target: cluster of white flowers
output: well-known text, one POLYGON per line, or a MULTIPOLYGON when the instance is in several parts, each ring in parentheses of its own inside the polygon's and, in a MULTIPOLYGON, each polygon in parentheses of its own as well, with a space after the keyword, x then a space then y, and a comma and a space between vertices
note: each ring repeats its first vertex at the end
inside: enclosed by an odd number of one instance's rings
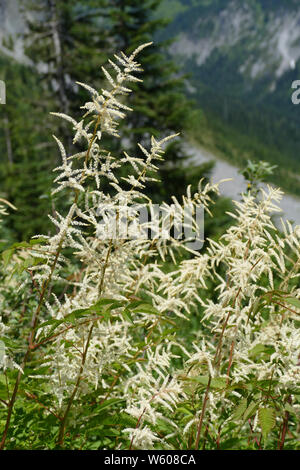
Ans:
MULTIPOLYGON (((180 381, 170 377, 171 361, 174 357, 173 348, 177 345, 171 341, 162 347, 164 329, 177 316, 185 316, 197 297, 196 288, 187 286, 189 280, 201 278, 205 267, 188 266, 171 287, 173 275, 166 275, 161 264, 169 254, 175 262, 175 251, 185 247, 187 240, 159 237, 113 237, 113 217, 110 211, 115 209, 121 222, 130 207, 131 231, 133 235, 160 227, 162 233, 182 222, 185 205, 208 208, 211 193, 218 193, 218 185, 208 184, 193 196, 189 187, 181 203, 174 198, 173 205, 164 204, 164 213, 154 214, 152 203, 142 192, 148 181, 153 181, 153 174, 158 168, 155 163, 163 158, 163 145, 176 135, 157 140, 152 136, 149 150, 139 144, 140 157, 132 157, 126 153, 118 159, 101 147, 102 135, 117 136, 118 121, 130 110, 122 101, 131 91, 124 86, 128 81, 142 81, 133 75, 141 70, 134 57, 148 44, 140 47, 128 57, 123 54, 115 57, 119 65, 111 61, 112 73, 102 69, 111 87, 99 93, 88 85, 81 84, 93 98, 82 107, 86 112, 80 122, 64 114, 55 114, 71 123, 75 133, 73 144, 86 145, 86 150, 69 155, 60 140, 55 136, 63 163, 53 171, 59 172, 53 194, 66 190, 73 192, 74 198, 66 216, 57 213, 55 217, 49 216, 57 230, 53 236, 41 236, 46 243, 35 246, 31 253, 42 261, 31 268, 33 278, 43 289, 52 284, 52 293, 46 302, 45 320, 53 319, 37 331, 36 340, 43 344, 51 338, 49 351, 44 360, 50 367, 49 382, 61 408, 76 387, 77 394, 83 395, 98 387, 100 399, 107 396, 127 398, 126 411, 140 421, 138 427, 125 430, 136 449, 160 440, 147 423, 155 424, 158 419, 164 419, 163 407, 169 411, 174 410, 178 401, 184 397, 180 381), (82 317, 74 325, 66 322, 73 312, 90 308, 102 299, 111 299, 122 303, 108 309, 108 316, 103 312, 82 317), (72 256, 81 267, 66 281, 61 273, 68 262, 65 248, 72 249, 72 256), (134 204, 143 200, 152 216, 152 222, 141 221, 134 204), (117 170, 123 164, 132 169, 128 176, 118 179, 117 170), (65 283, 66 293, 59 298, 55 294, 55 283, 65 283), (145 294, 148 299, 146 304, 134 302, 145 294), (111 191, 103 193, 103 182, 110 185, 111 191), (119 377, 116 384, 111 391, 112 377, 119 377), (133 308, 130 319, 123 311, 133 308), (120 366, 126 371, 126 376, 118 373, 120 366), (181 291, 183 279, 187 282, 185 289, 181 291), (59 322, 54 332, 53 321, 59 322)), ((193 226, 192 217, 189 223, 193 226)))
MULTIPOLYGON (((142 81, 134 76, 142 70, 135 57, 147 44, 127 56, 123 53, 110 62, 112 71, 102 68, 110 88, 100 93, 88 85, 79 83, 92 97, 82 108, 85 114, 79 122, 64 114, 55 114, 71 124, 75 134, 73 143, 82 150, 69 156, 61 141, 55 137, 62 159, 55 182, 54 194, 67 190, 74 196, 66 215, 49 216, 57 230, 53 236, 43 237, 44 243, 33 246, 32 253, 39 261, 29 269, 42 294, 51 287, 42 309, 41 319, 33 347, 49 344, 43 359, 51 372, 48 379, 60 408, 68 410, 74 398, 97 389, 100 401, 108 397, 126 399, 125 412, 135 419, 136 425, 122 430, 130 442, 130 448, 170 447, 169 438, 187 433, 202 420, 206 411, 208 432, 216 434, 220 428, 220 410, 225 408, 230 411, 240 394, 232 388, 231 397, 221 385, 245 383, 252 377, 258 379, 277 379, 276 391, 280 393, 299 382, 300 334, 294 326, 299 308, 286 306, 286 296, 299 299, 300 229, 284 223, 281 235, 272 223, 271 214, 278 209, 281 192, 270 187, 258 198, 248 193, 235 206, 234 223, 218 241, 211 240, 203 254, 188 247, 188 239, 172 237, 115 237, 115 214, 120 222, 119 231, 123 234, 123 220, 130 209, 130 236, 161 228, 161 233, 176 231, 184 216, 184 207, 190 207, 192 215, 199 207, 211 214, 212 195, 219 195, 219 184, 199 184, 198 191, 193 195, 189 186, 181 202, 173 197, 173 204, 163 204, 164 212, 157 215, 143 191, 157 169, 157 162, 163 158, 163 145, 176 135, 151 140, 149 150, 139 144, 140 157, 114 156, 102 147, 102 135, 118 136, 118 123, 130 109, 124 103, 124 98, 131 92, 126 83, 142 81), (196 340, 192 338, 190 344, 181 344, 168 329, 178 317, 186 319, 199 306, 204 311, 196 340), (191 389, 198 406, 180 429, 174 417, 178 405, 188 400, 191 389), (152 216, 151 222, 140 221, 135 203, 144 202, 152 216), (186 383, 200 377, 210 377, 205 391, 186 383), (186 362, 180 371, 173 370, 174 359, 178 359, 178 349, 186 362), (167 273, 163 263, 170 255, 175 265, 173 271, 167 273), (168 424, 170 432, 163 435, 155 429, 162 421, 168 424), (126 164, 130 169, 126 177, 118 178, 118 167, 126 164), (177 264, 177 252, 189 251, 189 258, 177 264), (111 191, 103 192, 108 183, 111 191), (63 271, 69 266, 68 277, 63 271)), ((198 230, 192 217, 184 223, 192 230, 198 230)))
MULTIPOLYGON (((206 254, 198 260, 199 264, 206 266, 207 277, 213 278, 215 283, 215 300, 208 297, 198 299, 203 308, 202 322, 209 334, 203 334, 201 351, 195 343, 196 350, 187 361, 187 368, 191 363, 198 374, 207 374, 212 378, 217 377, 222 379, 234 388, 234 384, 248 384, 252 380, 270 380, 277 384, 271 393, 280 396, 289 396, 300 384, 299 354, 300 350, 300 335, 297 325, 299 310, 299 302, 292 306, 285 301, 286 298, 300 299, 299 276, 300 247, 299 226, 294 227, 288 222, 282 222, 283 235, 272 225, 271 214, 280 210, 276 203, 280 201, 282 192, 269 186, 267 191, 261 190, 259 201, 252 194, 244 195, 242 202, 236 202, 236 211, 232 216, 236 221, 218 241, 211 240, 206 254)), ((222 390, 215 390, 210 389, 208 395, 207 417, 212 435, 217 435, 220 429, 220 412, 223 406, 232 417, 235 401, 231 399, 233 395, 242 396, 237 392, 226 393, 222 390)), ((189 430, 191 425, 200 419, 193 417, 187 424, 185 431, 189 430)), ((193 369, 189 368, 189 376, 193 377, 193 369)), ((254 422, 257 426, 258 411, 254 422)))
MULTIPOLYGON (((6 371, 6 369, 17 369, 22 371, 18 364, 14 361, 5 344, 4 340, 8 333, 10 329, 7 325, 4 324, 2 320, 2 316, 0 316, 0 370, 6 371)), ((0 216, 7 216, 8 214, 7 210, 7 206, 12 208, 12 209, 16 210, 15 206, 14 206, 8 201, 4 199, 0 198, 0 216)), ((5 297, 2 293, 0 288, 0 303, 2 314, 4 313, 4 309, 5 297)), ((6 284, 13 284, 16 282, 10 278, 10 279, 6 275, 6 284)), ((0 217, 0 223, 2 219, 0 217)))
MULTIPOLYGON (((257 379, 278 377, 278 388, 299 380, 298 354, 300 350, 300 335, 295 330, 293 313, 277 314, 278 306, 272 302, 256 310, 257 299, 274 289, 274 276, 282 280, 282 289, 300 274, 291 268, 289 251, 299 260, 299 230, 284 225, 285 236, 280 236, 272 223, 271 214, 280 210, 276 204, 280 201, 281 191, 269 187, 259 200, 249 193, 236 203, 236 212, 231 214, 236 221, 218 242, 210 240, 208 249, 202 254, 187 248, 187 240, 163 237, 126 239, 112 236, 113 219, 108 209, 117 209, 120 221, 131 206, 131 230, 137 233, 153 229, 151 222, 141 222, 133 207, 136 201, 144 200, 152 214, 152 223, 160 225, 163 233, 183 222, 183 207, 204 207, 210 214, 211 194, 220 192, 218 184, 199 184, 198 192, 192 195, 189 187, 181 203, 173 198, 173 205, 163 204, 164 214, 155 215, 151 203, 143 194, 150 170, 152 174, 158 169, 154 162, 163 158, 162 145, 174 136, 158 141, 152 137, 149 151, 140 145, 142 157, 130 157, 127 152, 119 160, 100 146, 103 133, 117 136, 118 122, 130 109, 116 97, 125 96, 131 91, 123 85, 129 81, 141 81, 132 74, 141 70, 135 58, 142 46, 130 56, 115 56, 120 65, 110 62, 116 77, 102 69, 111 87, 100 94, 88 85, 81 84, 93 98, 82 107, 87 112, 79 123, 69 116, 58 115, 71 123, 75 132, 74 143, 85 141, 87 150, 68 156, 63 144, 56 138, 62 158, 62 165, 54 170, 60 172, 55 181, 58 185, 54 193, 69 188, 74 192, 74 201, 66 217, 58 215, 54 222, 58 231, 35 253, 46 262, 33 267, 34 279, 41 283, 60 279, 59 272, 65 262, 63 250, 69 246, 81 264, 80 271, 69 284, 73 285, 73 294, 60 301, 53 295, 54 304, 46 303, 52 318, 62 319, 77 309, 88 308, 102 298, 116 299, 130 306, 132 296, 138 299, 146 295, 153 308, 136 307, 131 318, 124 316, 124 307, 118 306, 110 310, 110 318, 93 319, 93 327, 84 320, 64 332, 65 324, 60 325, 61 333, 52 344, 49 356, 52 374, 50 380, 60 405, 72 392, 84 357, 84 379, 79 382, 78 393, 85 394, 93 387, 98 387, 100 397, 105 398, 107 391, 114 397, 126 397, 126 412, 137 420, 136 427, 124 429, 134 448, 149 448, 157 442, 164 443, 154 430, 157 421, 167 419, 173 432, 181 432, 170 418, 178 403, 187 399, 179 374, 169 377, 175 342, 164 343, 150 338, 154 329, 163 337, 165 323, 176 316, 186 318, 199 303, 204 310, 202 322, 209 328, 210 336, 200 338, 201 348, 195 343, 195 353, 189 352, 181 345, 190 375, 207 371, 211 378, 225 378, 233 383, 245 380, 254 375, 257 379), (174 271, 165 274, 162 264, 168 254, 176 264, 176 250, 185 248, 194 255, 180 263, 174 271), (252 352, 257 345, 273 347, 271 356, 258 361, 252 352), (207 280, 215 284, 216 301, 199 294, 207 289, 207 280), (120 166, 129 164, 132 172, 118 180, 117 171, 120 166), (136 346, 135 337, 137 326, 146 332, 140 347, 136 346), (102 192, 103 179, 112 187, 109 193, 102 192), (111 378, 119 375, 118 381, 111 391, 111 378), (126 375, 117 374, 121 363, 126 375), (282 326, 282 314, 289 317, 282 326), (266 314, 270 320, 265 327, 266 314)), ((220 407, 232 406, 230 399, 221 391, 208 390, 207 397, 209 422, 216 432, 220 407)), ((185 432, 199 419, 199 411, 186 423, 185 432)), ((299 298, 300 291, 294 285, 289 294, 299 298)), ((192 218, 189 225, 195 229, 192 218)))

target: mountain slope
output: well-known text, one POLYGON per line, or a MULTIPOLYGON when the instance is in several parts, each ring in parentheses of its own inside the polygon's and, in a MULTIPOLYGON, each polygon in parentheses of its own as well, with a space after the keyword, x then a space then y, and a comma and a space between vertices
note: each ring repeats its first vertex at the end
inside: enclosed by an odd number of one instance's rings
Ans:
POLYGON ((13 58, 20 62, 29 63, 28 59, 24 56, 22 34, 24 31, 25 27, 20 8, 20 1, 16 0, 0 0, 0 52, 6 56, 13 58))
POLYGON ((188 91, 204 111, 204 119, 196 130, 196 137, 205 145, 212 144, 228 158, 241 166, 248 157, 268 160, 279 165, 275 179, 288 189, 300 194, 300 188, 298 176, 300 172, 300 107, 293 105, 291 99, 292 92, 291 85, 294 80, 300 79, 300 5, 298 1, 260 0, 191 0, 173 1, 165 0, 160 13, 173 19, 161 37, 177 39, 169 51, 185 71, 189 73, 188 91))
MULTIPOLYGON (((300 0, 237 0, 163 0, 158 16, 171 17, 171 22, 159 38, 177 38, 169 52, 175 57, 181 72, 188 72, 187 91, 202 111, 200 118, 193 120, 192 137, 206 147, 241 167, 248 158, 267 160, 279 166, 273 180, 289 191, 300 194, 299 176, 300 172, 300 107, 291 104, 292 81, 300 79, 300 0)), ((0 0, 0 52, 24 62, 29 62, 23 53, 22 38, 17 35, 25 30, 20 11, 20 0, 0 0), (12 35, 14 42, 9 41, 12 35)))

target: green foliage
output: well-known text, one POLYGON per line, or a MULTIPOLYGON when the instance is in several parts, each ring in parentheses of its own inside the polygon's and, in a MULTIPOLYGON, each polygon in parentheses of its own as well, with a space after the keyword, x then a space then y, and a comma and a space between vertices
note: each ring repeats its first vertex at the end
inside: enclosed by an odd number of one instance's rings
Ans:
POLYGON ((248 191, 254 192, 256 195, 259 191, 258 187, 259 183, 266 181, 269 176, 273 174, 274 170, 277 166, 271 166, 268 162, 260 161, 256 163, 249 160, 246 167, 242 170, 240 172, 248 182, 248 188, 247 186, 248 191))

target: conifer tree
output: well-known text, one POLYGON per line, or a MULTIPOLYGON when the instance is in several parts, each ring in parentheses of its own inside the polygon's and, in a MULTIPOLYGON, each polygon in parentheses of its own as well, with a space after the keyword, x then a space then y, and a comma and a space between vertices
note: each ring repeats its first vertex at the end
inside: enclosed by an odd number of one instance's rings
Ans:
POLYGON ((52 144, 46 134, 48 130, 45 124, 45 118, 41 114, 44 110, 43 102, 39 99, 41 95, 37 75, 32 68, 14 61, 5 57, 0 57, 0 66, 1 74, 0 79, 6 82, 6 104, 0 107, 0 190, 4 197, 12 203, 18 210, 13 212, 7 222, 15 239, 23 240, 42 230, 47 230, 47 221, 43 223, 43 215, 49 203, 44 197, 50 189, 51 185, 51 174, 48 167, 54 163, 51 159, 52 144))
POLYGON ((42 78, 52 96, 51 111, 55 111, 54 107, 65 113, 76 110, 81 99, 80 89, 75 82, 83 80, 89 81, 93 80, 97 86, 97 77, 99 77, 99 57, 106 48, 106 35, 103 29, 99 30, 98 19, 103 16, 102 0, 86 0, 82 3, 75 0, 22 0, 23 11, 27 26, 27 32, 25 36, 26 52, 28 56, 37 67, 42 78))

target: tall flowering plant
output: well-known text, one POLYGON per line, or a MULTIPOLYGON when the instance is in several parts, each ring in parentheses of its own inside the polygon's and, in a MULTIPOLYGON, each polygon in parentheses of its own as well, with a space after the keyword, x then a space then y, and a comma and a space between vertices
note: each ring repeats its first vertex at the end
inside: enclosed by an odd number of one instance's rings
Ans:
POLYGON ((149 146, 139 144, 137 156, 111 154, 103 145, 103 135, 118 139, 118 123, 131 111, 125 100, 130 91, 130 82, 141 82, 135 75, 142 70, 136 57, 148 44, 144 44, 128 56, 122 53, 102 69, 108 86, 100 92, 88 85, 79 83, 91 97, 83 106, 83 116, 79 122, 65 114, 53 113, 69 123, 74 132, 74 153, 69 153, 58 137, 54 137, 61 155, 61 164, 56 169, 54 195, 63 194, 67 205, 66 213, 49 216, 55 227, 54 235, 38 235, 30 241, 14 245, 3 252, 2 281, 0 295, 3 313, 0 328, 1 401, 0 422, 3 429, 1 448, 79 448, 150 449, 225 448, 231 445, 237 448, 283 447, 287 439, 295 446, 299 435, 297 420, 299 412, 299 366, 300 336, 297 328, 300 309, 299 268, 300 261, 299 228, 284 223, 281 232, 273 225, 271 214, 279 209, 278 204, 283 193, 270 187, 259 195, 248 192, 236 206, 232 225, 219 240, 209 240, 205 249, 196 251, 186 236, 178 236, 178 229, 183 226, 194 232, 200 230, 193 217, 201 208, 212 214, 213 194, 219 194, 219 184, 200 184, 195 194, 189 186, 181 202, 173 197, 173 204, 165 204, 158 213, 144 191, 148 181, 153 180, 166 142, 178 135, 164 136, 159 140, 149 136, 149 146), (181 334, 181 325, 196 316, 200 323, 187 334, 181 334), (140 205, 151 215, 150 220, 140 220, 140 205), (119 167, 127 169, 126 176, 120 177, 119 167), (22 436, 24 425, 27 430, 27 445, 22 436))

